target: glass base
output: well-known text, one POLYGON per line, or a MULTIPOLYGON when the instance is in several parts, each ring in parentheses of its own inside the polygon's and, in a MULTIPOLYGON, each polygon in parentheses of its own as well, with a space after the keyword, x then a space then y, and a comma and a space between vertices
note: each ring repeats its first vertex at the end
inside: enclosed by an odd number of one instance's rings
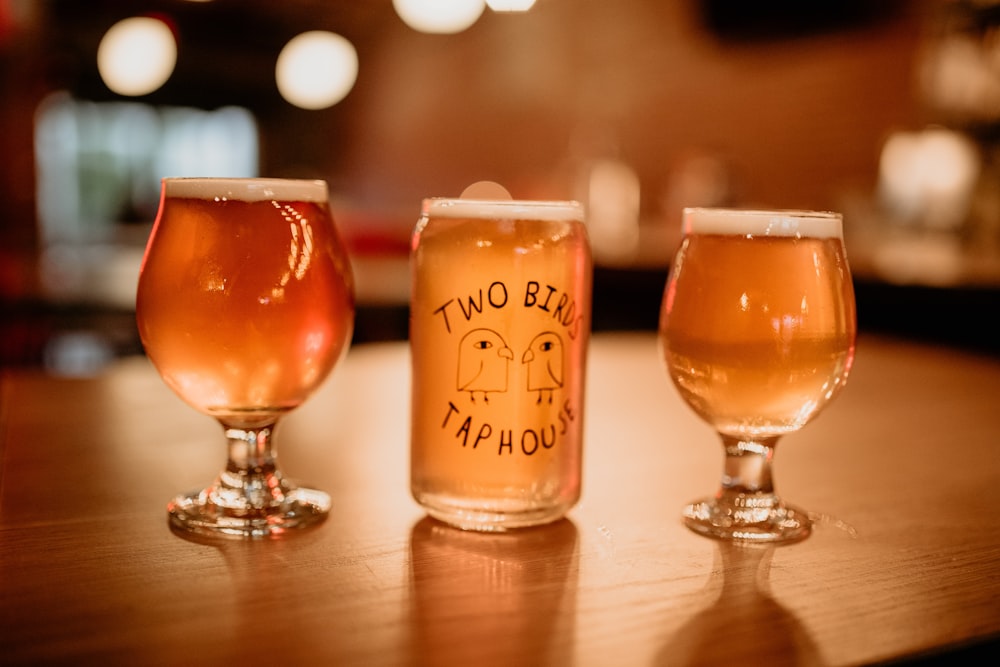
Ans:
POLYGON ((682 513, 685 525, 696 533, 716 539, 760 543, 786 543, 804 539, 811 533, 812 521, 804 510, 787 505, 769 496, 767 502, 759 504, 745 500, 741 503, 723 503, 715 498, 704 499, 685 506, 682 513))
POLYGON ((322 522, 327 516, 331 503, 329 495, 321 491, 303 488, 291 488, 284 493, 281 502, 262 508, 242 506, 233 507, 216 502, 213 498, 214 490, 209 488, 201 492, 177 496, 168 505, 168 515, 171 526, 178 530, 208 536, 238 538, 244 539, 277 537, 291 530, 306 528, 322 522))
POLYGON ((521 501, 498 501, 494 499, 480 503, 476 503, 466 500, 456 500, 432 494, 422 494, 416 499, 431 517, 457 528, 464 530, 487 532, 502 532, 507 530, 537 526, 553 522, 565 516, 574 503, 541 506, 528 504, 521 501))

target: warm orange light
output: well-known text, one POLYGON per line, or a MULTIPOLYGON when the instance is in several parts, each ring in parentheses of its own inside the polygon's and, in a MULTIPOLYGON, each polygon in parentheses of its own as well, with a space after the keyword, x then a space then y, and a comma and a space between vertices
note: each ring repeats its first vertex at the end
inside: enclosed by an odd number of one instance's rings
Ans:
POLYGON ((109 29, 100 42, 97 55, 98 70, 107 87, 120 95, 141 96, 157 90, 168 80, 175 67, 177 55, 177 47, 172 31, 163 21, 149 17, 132 17, 118 22, 109 29))
POLYGON ((279 55, 276 66, 275 76, 279 92, 290 103, 305 109, 315 110, 329 107, 341 101, 352 89, 356 80, 359 66, 357 53, 353 45, 345 38, 334 33, 322 31, 310 31, 299 35, 288 42, 279 55))
POLYGON ((393 5, 400 18, 410 27, 421 32, 430 33, 451 34, 461 32, 475 23, 485 9, 485 0, 393 0, 393 5))
POLYGON ((888 138, 881 153, 879 164, 879 188, 884 203, 903 220, 919 221, 931 227, 954 228, 963 222, 968 211, 973 191, 980 175, 981 159, 973 142, 961 133, 946 128, 929 128, 918 132, 896 132, 888 138))
POLYGON ((536 0, 485 0, 490 9, 496 12, 522 12, 527 11, 534 6, 536 0))

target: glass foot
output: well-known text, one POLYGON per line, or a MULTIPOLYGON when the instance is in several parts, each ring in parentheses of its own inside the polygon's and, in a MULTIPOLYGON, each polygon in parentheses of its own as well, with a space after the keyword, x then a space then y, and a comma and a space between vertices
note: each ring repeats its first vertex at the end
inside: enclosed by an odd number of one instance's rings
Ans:
POLYGON ((327 516, 331 503, 329 495, 321 491, 303 488, 293 488, 284 493, 280 502, 264 507, 253 507, 245 505, 221 504, 214 497, 214 489, 207 489, 201 492, 177 496, 167 506, 170 525, 177 530, 208 536, 240 538, 260 538, 277 537, 290 530, 306 528, 322 522, 327 516))
POLYGON ((761 507, 745 498, 743 503, 720 503, 717 498, 708 498, 685 506, 682 513, 685 525, 696 533, 717 539, 761 543, 784 543, 802 540, 811 534, 812 521, 804 510, 769 500, 761 507))

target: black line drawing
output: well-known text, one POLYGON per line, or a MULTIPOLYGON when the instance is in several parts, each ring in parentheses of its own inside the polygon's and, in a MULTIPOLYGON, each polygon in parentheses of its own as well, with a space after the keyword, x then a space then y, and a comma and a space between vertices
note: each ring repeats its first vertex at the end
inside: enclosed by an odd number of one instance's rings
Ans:
POLYGON ((551 330, 536 335, 524 353, 521 362, 527 366, 527 388, 529 392, 538 391, 537 403, 541 404, 544 393, 548 392, 548 403, 552 403, 554 390, 563 386, 564 376, 563 344, 560 336, 551 330))
POLYGON ((515 357, 500 333, 488 328, 478 328, 467 333, 459 342, 457 373, 457 390, 469 392, 471 402, 476 402, 476 392, 481 393, 484 402, 489 403, 489 393, 505 393, 508 388, 508 364, 515 357))

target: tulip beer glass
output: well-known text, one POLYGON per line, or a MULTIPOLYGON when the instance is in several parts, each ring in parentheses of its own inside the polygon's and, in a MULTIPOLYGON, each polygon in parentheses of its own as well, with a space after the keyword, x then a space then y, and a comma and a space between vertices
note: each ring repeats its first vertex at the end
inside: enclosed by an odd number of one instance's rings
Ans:
POLYGON ((585 361, 590 330, 591 258, 581 207, 578 203, 472 199, 427 199, 412 238, 412 284, 410 326, 412 377, 411 489, 414 497, 432 516, 463 529, 494 531, 549 522, 563 516, 580 496, 585 361))
POLYGON ((331 501, 325 492, 298 487, 281 475, 273 447, 273 432, 279 418, 302 403, 324 380, 349 344, 354 314, 353 284, 348 258, 338 238, 329 208, 325 181, 196 178, 163 180, 160 207, 142 262, 136 301, 137 326, 146 352, 168 386, 194 408, 219 420, 228 440, 228 464, 212 485, 200 492, 176 497, 167 507, 174 528, 206 534, 252 537, 276 536, 289 529, 314 524, 325 517, 331 501))
POLYGON ((693 531, 716 538, 764 542, 790 541, 806 537, 812 528, 808 513, 785 504, 774 491, 770 466, 778 438, 803 427, 843 388, 854 358, 856 327, 854 294, 843 242, 840 214, 798 211, 755 211, 685 208, 682 241, 664 291, 659 330, 661 347, 671 379, 685 402, 720 434, 726 455, 721 487, 715 496, 684 507, 684 521, 693 531))

